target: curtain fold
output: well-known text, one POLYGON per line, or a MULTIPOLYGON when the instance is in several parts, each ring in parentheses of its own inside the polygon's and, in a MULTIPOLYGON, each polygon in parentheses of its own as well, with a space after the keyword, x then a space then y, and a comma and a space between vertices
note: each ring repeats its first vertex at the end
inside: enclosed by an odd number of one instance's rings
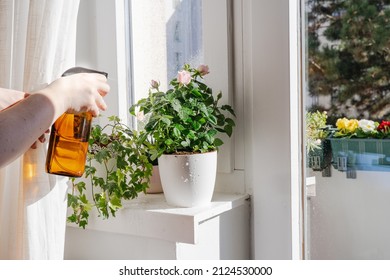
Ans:
MULTIPOLYGON (((63 259, 64 248, 67 204, 66 199, 68 186, 66 177, 55 176, 45 173, 46 145, 39 145, 36 150, 30 149, 21 157, 8 166, 0 170, 0 259, 63 259)), ((77 16, 79 4, 79 0, 0 0, 0 87, 29 92, 36 90, 58 78, 67 69, 75 65, 75 48, 77 16)))

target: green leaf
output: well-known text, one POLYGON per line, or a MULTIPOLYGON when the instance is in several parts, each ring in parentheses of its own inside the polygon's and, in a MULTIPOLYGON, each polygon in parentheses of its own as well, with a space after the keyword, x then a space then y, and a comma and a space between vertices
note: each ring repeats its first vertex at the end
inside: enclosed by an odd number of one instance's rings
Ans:
POLYGON ((135 103, 134 105, 132 105, 129 109, 129 113, 134 116, 136 115, 135 112, 135 110, 137 106, 135 103))
POLYGON ((102 150, 98 152, 97 152, 95 156, 96 161, 100 163, 102 163, 111 157, 110 156, 110 155, 108 151, 106 150, 102 150))
POLYGON ((197 119, 197 122, 201 124, 202 125, 206 123, 206 119, 202 117, 202 118, 197 119))
POLYGON ((211 129, 213 130, 209 130, 207 133, 207 135, 210 135, 208 136, 213 137, 218 133, 217 130, 211 129))
POLYGON ((195 140, 196 138, 196 133, 192 130, 191 130, 187 133, 186 137, 189 139, 195 140))
POLYGON ((110 141, 110 139, 108 135, 106 134, 102 134, 99 139, 99 142, 104 145, 107 145, 110 141))
POLYGON ((217 125, 217 118, 215 116, 211 115, 209 116, 209 120, 213 125, 217 125))
POLYGON ((150 156, 150 160, 153 161, 157 159, 158 157, 158 151, 155 149, 151 149, 150 151, 149 149, 150 156))
POLYGON ((75 223, 77 222, 77 219, 76 214, 73 214, 69 216, 68 215, 67 220, 68 222, 75 223))
POLYGON ((234 111, 232 107, 229 105, 224 105, 220 107, 222 108, 220 109, 225 110, 229 112, 234 116, 236 116, 234 111))
POLYGON ((226 118, 225 120, 230 126, 234 127, 235 125, 235 124, 234 120, 230 118, 226 118))
POLYGON ((185 129, 183 125, 179 124, 175 124, 174 127, 181 131, 183 131, 185 129))
POLYGON ((178 126, 175 126, 173 129, 173 133, 176 138, 180 138, 181 134, 180 130, 176 127, 178 126))
POLYGON ((104 179, 100 177, 95 177, 91 178, 93 179, 93 185, 96 186, 104 187, 105 183, 104 179))
POLYGON ((75 184, 75 186, 77 189, 79 193, 83 193, 84 190, 86 190, 85 184, 86 186, 85 182, 77 182, 79 183, 75 184))
POLYGON ((191 92, 193 95, 199 98, 203 98, 202 94, 196 89, 193 89, 191 92))
POLYGON ((218 147, 222 145, 223 145, 224 142, 220 139, 219 138, 215 138, 214 143, 215 146, 218 147))
POLYGON ((217 125, 220 126, 224 126, 225 124, 225 116, 222 114, 218 114, 217 117, 217 125))
POLYGON ((116 196, 112 196, 109 202, 109 207, 112 209, 116 211, 117 210, 121 208, 122 208, 121 200, 116 196))
POLYGON ((121 157, 117 157, 116 164, 118 169, 122 169, 126 167, 128 164, 128 162, 124 159, 126 158, 121 157))
POLYGON ((230 137, 231 137, 233 131, 233 127, 230 125, 226 125, 224 128, 226 134, 230 137))
POLYGON ((67 200, 68 207, 72 206, 73 205, 77 205, 78 203, 78 201, 77 196, 71 195, 73 194, 68 193, 67 200))
POLYGON ((187 139, 186 141, 182 141, 180 144, 184 147, 189 147, 190 145, 190 141, 187 139))
POLYGON ((158 120, 154 118, 150 118, 152 119, 149 119, 149 121, 145 126, 145 131, 149 132, 152 131, 153 131, 153 130, 156 125, 158 121, 158 120))
POLYGON ((84 194, 79 197, 81 202, 85 204, 88 204, 89 202, 85 194, 84 194))
POLYGON ((191 108, 187 107, 183 107, 183 109, 186 113, 186 114, 190 116, 194 116, 196 115, 194 110, 191 108))
POLYGON ((195 121, 192 123, 192 125, 195 131, 199 130, 201 128, 201 124, 199 122, 195 121))
POLYGON ((207 134, 205 135, 204 136, 204 137, 209 144, 213 144, 214 143, 214 139, 213 136, 207 134))
POLYGON ((173 99, 171 103, 173 109, 177 112, 179 112, 180 111, 182 106, 181 105, 180 101, 177 99, 173 99))
POLYGON ((200 110, 203 114, 204 116, 209 117, 209 112, 207 106, 203 103, 202 103, 198 104, 199 111, 200 110))
POLYGON ((114 115, 109 117, 108 116, 108 120, 111 122, 120 122, 121 121, 119 117, 114 115))
POLYGON ((95 174, 96 172, 96 168, 88 165, 86 166, 85 167, 85 171, 86 177, 88 177, 95 174))
POLYGON ((165 123, 166 125, 170 126, 171 122, 172 121, 168 118, 170 117, 164 116, 162 116, 161 119, 161 121, 165 123))
POLYGON ((100 136, 102 129, 100 125, 95 125, 91 131, 91 134, 93 138, 98 138, 100 136))
POLYGON ((179 118, 182 120, 186 120, 188 118, 188 114, 183 110, 180 110, 178 113, 179 118))
POLYGON ((79 224, 79 226, 83 228, 84 229, 86 228, 84 227, 88 224, 86 220, 81 220, 79 224))

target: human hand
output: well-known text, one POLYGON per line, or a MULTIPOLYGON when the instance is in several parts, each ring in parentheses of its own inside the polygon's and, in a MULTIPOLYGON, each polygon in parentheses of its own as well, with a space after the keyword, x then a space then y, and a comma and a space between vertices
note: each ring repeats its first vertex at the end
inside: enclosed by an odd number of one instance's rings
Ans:
POLYGON ((59 78, 52 83, 47 87, 39 92, 49 93, 56 98, 60 98, 62 101, 63 111, 66 111, 70 113, 83 112, 90 112, 94 117, 98 116, 100 110, 104 110, 108 107, 102 98, 109 92, 110 88, 107 82, 107 79, 104 75, 95 73, 80 73, 59 78))
MULTIPOLYGON (((41 143, 44 143, 46 141, 46 137, 45 134, 42 134, 38 139, 38 140, 34 142, 31 146, 30 148, 32 149, 36 149, 37 147, 38 141, 41 143)), ((49 129, 45 131, 46 134, 50 132, 50 129, 49 129)))

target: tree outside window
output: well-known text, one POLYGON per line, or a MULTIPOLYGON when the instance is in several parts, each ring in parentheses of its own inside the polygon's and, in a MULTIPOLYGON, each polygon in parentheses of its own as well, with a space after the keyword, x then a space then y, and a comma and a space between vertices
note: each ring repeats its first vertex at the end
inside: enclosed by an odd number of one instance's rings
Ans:
POLYGON ((331 121, 339 117, 378 119, 390 118, 390 0, 306 0, 308 49, 308 93, 311 104, 308 110, 312 111, 316 110, 327 111, 331 121))

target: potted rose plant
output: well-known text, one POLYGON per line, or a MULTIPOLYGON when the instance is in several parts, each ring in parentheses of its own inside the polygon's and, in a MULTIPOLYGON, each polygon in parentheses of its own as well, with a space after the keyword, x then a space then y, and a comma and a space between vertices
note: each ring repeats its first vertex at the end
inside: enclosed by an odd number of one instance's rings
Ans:
POLYGON ((170 205, 189 207, 207 204, 211 201, 215 182, 218 147, 224 143, 218 136, 219 132, 231 136, 236 122, 228 114, 235 115, 231 106, 227 104, 220 106, 219 102, 222 96, 221 92, 214 96, 211 88, 203 82, 203 77, 209 73, 209 68, 205 65, 201 65, 196 69, 187 64, 170 83, 171 88, 164 92, 159 89, 160 85, 157 81, 152 81, 148 97, 141 100, 129 109, 132 115, 136 115, 140 112, 148 116, 144 129, 146 134, 153 139, 153 145, 150 150, 152 160, 158 158, 158 162, 163 190, 167 201, 170 205))

